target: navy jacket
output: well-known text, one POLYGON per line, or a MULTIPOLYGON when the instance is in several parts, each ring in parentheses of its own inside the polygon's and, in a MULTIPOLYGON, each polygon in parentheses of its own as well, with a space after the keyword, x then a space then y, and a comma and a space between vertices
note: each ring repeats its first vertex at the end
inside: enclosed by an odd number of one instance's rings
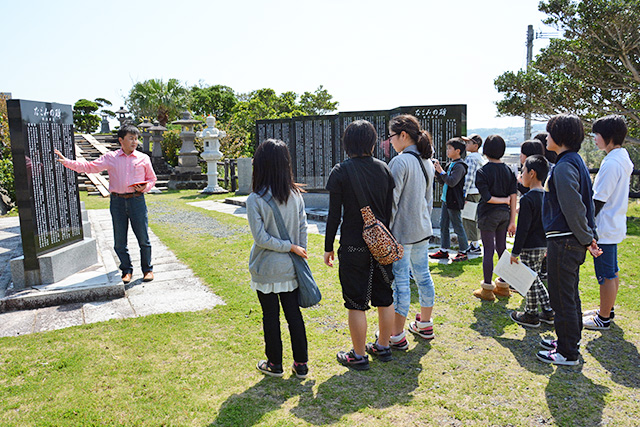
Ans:
POLYGON ((594 215, 594 209, 592 185, 589 172, 584 161, 577 152, 567 151, 558 156, 556 165, 551 169, 549 177, 545 185, 545 193, 543 201, 542 218, 547 239, 557 237, 574 235, 582 245, 587 246, 597 237, 594 215))

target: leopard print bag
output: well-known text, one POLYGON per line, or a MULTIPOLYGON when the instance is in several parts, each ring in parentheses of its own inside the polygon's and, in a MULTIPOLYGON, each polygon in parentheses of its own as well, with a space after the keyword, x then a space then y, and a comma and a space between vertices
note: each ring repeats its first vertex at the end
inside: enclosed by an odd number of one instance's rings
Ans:
POLYGON ((404 252, 404 248, 395 238, 385 225, 379 220, 375 216, 368 205, 360 209, 364 224, 362 236, 372 255, 377 262, 382 265, 387 265, 399 260, 403 257, 404 252))

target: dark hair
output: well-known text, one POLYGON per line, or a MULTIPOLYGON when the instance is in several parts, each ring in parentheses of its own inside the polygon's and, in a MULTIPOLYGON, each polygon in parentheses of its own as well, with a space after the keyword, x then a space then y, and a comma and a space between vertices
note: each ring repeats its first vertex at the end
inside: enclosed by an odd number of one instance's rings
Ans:
POLYGON ((617 115, 610 115, 597 119, 592 126, 592 131, 601 135, 605 142, 608 144, 612 142, 616 146, 620 146, 622 145, 627 134, 627 127, 623 116, 617 115))
POLYGON ((521 153, 527 157, 538 154, 544 155, 544 148, 539 140, 535 139, 531 140, 524 141, 521 145, 521 153))
POLYGON ((483 141, 481 136, 477 134, 473 134, 469 136, 468 137, 468 138, 474 141, 478 146, 479 149, 482 146, 483 142, 483 141))
POLYGON ((275 139, 267 139, 257 147, 253 160, 253 174, 252 191, 260 195, 264 194, 267 190, 271 190, 272 197, 281 203, 286 203, 291 192, 301 192, 301 190, 294 182, 292 170, 290 153, 287 146, 283 141, 275 139))
POLYGON ((541 132, 537 134, 532 138, 539 140, 542 144, 544 149, 544 155, 546 159, 547 159, 549 163, 555 163, 557 159, 557 154, 554 152, 547 149, 547 138, 548 134, 545 132, 541 132))
POLYGON ((584 138, 584 130, 582 122, 576 115, 565 113, 553 116, 547 123, 546 129, 555 143, 571 151, 579 151, 584 138))
POLYGON ((356 120, 348 125, 343 134, 343 143, 345 151, 349 157, 354 157, 371 156, 373 152, 373 148, 376 143, 378 138, 376 130, 371 123, 365 120, 356 120))
POLYGON ((391 131, 398 134, 404 131, 414 142, 422 158, 428 159, 433 156, 433 151, 432 138, 429 132, 420 128, 420 125, 417 119, 411 115, 406 114, 397 116, 391 119, 389 126, 391 131))
POLYGON ((450 139, 446 142, 446 145, 453 147, 455 149, 460 151, 460 155, 461 157, 465 155, 466 151, 466 145, 463 139, 459 137, 455 137, 450 139))
POLYGON ((506 146, 504 139, 500 136, 495 134, 493 135, 489 135, 485 140, 483 151, 483 154, 489 158, 498 160, 498 159, 502 158, 505 152, 506 146))
POLYGON ((549 171, 549 163, 543 155, 539 154, 528 156, 525 162, 523 167, 525 167, 530 171, 532 170, 536 172, 536 176, 539 181, 543 182, 545 181, 549 171))
POLYGON ((117 133, 118 138, 123 138, 128 134, 133 134, 138 137, 140 133, 139 129, 135 126, 130 124, 126 124, 119 129, 117 133))

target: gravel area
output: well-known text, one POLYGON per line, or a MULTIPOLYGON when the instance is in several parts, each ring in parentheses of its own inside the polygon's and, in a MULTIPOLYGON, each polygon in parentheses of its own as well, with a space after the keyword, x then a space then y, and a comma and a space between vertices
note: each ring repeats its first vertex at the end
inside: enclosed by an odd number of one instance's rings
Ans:
POLYGON ((213 218, 202 213, 186 210, 180 210, 167 206, 162 202, 147 202, 150 222, 160 223, 165 224, 180 225, 186 233, 193 234, 208 234, 217 238, 224 238, 242 234, 249 234, 250 230, 248 226, 233 227, 219 222, 213 218))

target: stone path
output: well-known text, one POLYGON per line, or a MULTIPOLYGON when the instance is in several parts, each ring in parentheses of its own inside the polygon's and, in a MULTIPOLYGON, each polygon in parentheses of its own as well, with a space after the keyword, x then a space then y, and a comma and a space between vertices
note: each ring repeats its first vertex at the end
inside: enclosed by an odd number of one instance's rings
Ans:
MULTIPOLYGON (((134 266, 138 266, 138 270, 134 271, 132 282, 125 286, 125 298, 106 301, 70 304, 29 310, 0 313, 0 336, 15 336, 116 319, 120 319, 171 312, 196 311, 211 308, 224 302, 210 291, 193 273, 185 264, 181 263, 169 249, 150 231, 150 237, 153 250, 153 259, 155 280, 151 282, 142 282, 142 274, 139 268, 139 252, 136 239, 130 229, 129 238, 129 246, 134 266)), ((97 241, 100 263, 90 268, 94 271, 101 271, 105 274, 119 277, 118 262, 113 247, 113 235, 109 210, 92 210, 88 212, 93 234, 97 241)), ((0 262, 7 263, 10 254, 15 254, 16 248, 20 243, 18 218, 1 218, 0 223, 0 262)), ((66 279, 82 281, 89 272, 83 271, 66 279)), ((6 281, 5 268, 2 268, 0 279, 6 281)))

